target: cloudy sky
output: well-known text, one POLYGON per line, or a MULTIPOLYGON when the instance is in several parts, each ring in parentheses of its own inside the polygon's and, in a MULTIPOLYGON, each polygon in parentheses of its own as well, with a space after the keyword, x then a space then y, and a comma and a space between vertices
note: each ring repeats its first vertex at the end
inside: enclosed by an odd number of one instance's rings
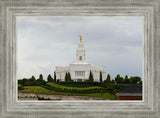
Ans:
POLYGON ((143 24, 143 17, 17 17, 17 39, 18 37, 17 46, 17 69, 18 67, 17 76, 18 79, 27 78, 31 77, 33 75, 38 79, 39 74, 43 74, 45 80, 48 74, 54 75, 55 66, 66 66, 73 62, 76 58, 76 50, 78 46, 79 40, 79 35, 82 35, 83 39, 83 43, 85 47, 86 53, 86 59, 95 66, 106 66, 106 73, 111 75, 112 80, 117 74, 119 74, 124 77, 125 75, 132 76, 138 76, 142 77, 142 46, 143 24))

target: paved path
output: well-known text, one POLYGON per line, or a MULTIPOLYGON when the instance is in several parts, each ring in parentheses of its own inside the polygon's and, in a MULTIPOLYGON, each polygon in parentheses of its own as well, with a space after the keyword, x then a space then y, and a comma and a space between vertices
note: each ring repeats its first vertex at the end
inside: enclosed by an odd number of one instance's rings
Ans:
POLYGON ((46 99, 50 98, 52 100, 108 100, 106 99, 95 97, 80 96, 74 96, 60 95, 45 95, 41 94, 29 93, 18 93, 18 99, 21 100, 37 100, 38 95, 40 98, 44 97, 46 99))

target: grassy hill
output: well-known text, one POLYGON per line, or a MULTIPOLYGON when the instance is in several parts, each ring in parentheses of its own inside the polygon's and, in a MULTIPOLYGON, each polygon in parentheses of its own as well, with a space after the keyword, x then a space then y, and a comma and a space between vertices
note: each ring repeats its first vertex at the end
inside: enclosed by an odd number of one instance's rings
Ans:
POLYGON ((120 87, 121 86, 109 85, 105 85, 94 83, 78 83, 74 82, 68 83, 61 82, 63 83, 46 83, 45 85, 35 86, 22 86, 20 83, 18 86, 18 92, 25 93, 34 93, 38 94, 53 95, 61 95, 76 96, 80 96, 97 97, 106 99, 115 100, 117 99, 117 95, 116 97, 115 93, 120 87))

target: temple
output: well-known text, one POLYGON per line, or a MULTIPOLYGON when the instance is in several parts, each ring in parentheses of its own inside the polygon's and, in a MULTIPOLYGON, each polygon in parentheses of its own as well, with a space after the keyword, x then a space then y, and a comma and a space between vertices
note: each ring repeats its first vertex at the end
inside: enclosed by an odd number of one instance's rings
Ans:
POLYGON ((59 79, 61 81, 65 81, 65 78, 66 72, 70 72, 71 78, 74 81, 84 81, 89 79, 90 70, 92 72, 93 76, 93 80, 96 81, 100 81, 100 72, 102 72, 102 80, 105 80, 106 73, 106 69, 105 67, 93 66, 94 65, 90 63, 86 60, 85 55, 85 51, 84 46, 82 42, 82 36, 80 36, 80 44, 79 42, 76 54, 76 60, 72 63, 68 65, 70 66, 56 66, 56 73, 57 79, 59 79))

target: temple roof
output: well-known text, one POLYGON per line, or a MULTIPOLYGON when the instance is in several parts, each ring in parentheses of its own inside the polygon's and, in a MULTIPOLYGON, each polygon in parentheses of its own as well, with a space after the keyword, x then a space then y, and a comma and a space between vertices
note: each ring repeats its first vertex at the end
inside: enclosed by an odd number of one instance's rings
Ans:
POLYGON ((138 86, 123 86, 123 87, 119 89, 120 90, 116 92, 118 93, 142 93, 142 87, 138 86))

